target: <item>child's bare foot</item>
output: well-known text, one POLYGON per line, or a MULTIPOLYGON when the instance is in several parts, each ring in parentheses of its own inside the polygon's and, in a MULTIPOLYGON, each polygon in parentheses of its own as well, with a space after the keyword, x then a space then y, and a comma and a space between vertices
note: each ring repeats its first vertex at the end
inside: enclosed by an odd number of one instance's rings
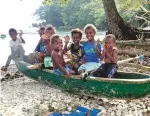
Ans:
POLYGON ((1 71, 7 71, 7 67, 3 66, 1 69, 1 71))

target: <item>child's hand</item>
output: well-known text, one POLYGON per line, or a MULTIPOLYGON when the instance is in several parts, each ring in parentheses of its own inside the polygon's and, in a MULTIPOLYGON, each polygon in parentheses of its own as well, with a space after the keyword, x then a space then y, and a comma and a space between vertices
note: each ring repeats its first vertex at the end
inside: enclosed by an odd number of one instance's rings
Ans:
POLYGON ((107 51, 107 48, 105 44, 104 43, 103 50, 106 51, 107 51))
POLYGON ((100 42, 100 41, 99 37, 95 42, 95 47, 97 47, 100 42))
POLYGON ((81 61, 81 64, 85 64, 86 62, 87 61, 83 58, 81 61))
POLYGON ((70 39, 71 38, 67 35, 66 37, 65 35, 65 43, 69 43, 70 39))
POLYGON ((44 34, 40 37, 43 39, 49 39, 48 35, 46 34, 44 34))
POLYGON ((22 37, 23 33, 23 32, 24 31, 20 30, 19 36, 22 37))
POLYGON ((70 74, 66 73, 65 76, 68 80, 70 78, 70 74))
POLYGON ((79 64, 75 63, 74 65, 73 63, 74 68, 77 68, 75 69, 79 68, 79 64))

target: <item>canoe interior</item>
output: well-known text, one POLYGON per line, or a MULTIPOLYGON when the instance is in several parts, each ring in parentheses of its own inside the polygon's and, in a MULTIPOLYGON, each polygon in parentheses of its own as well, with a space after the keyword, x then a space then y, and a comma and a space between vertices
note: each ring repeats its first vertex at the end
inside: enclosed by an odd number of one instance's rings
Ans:
POLYGON ((115 78, 120 79, 145 79, 150 78, 150 76, 148 75, 143 74, 139 73, 125 73, 119 72, 117 73, 115 78))

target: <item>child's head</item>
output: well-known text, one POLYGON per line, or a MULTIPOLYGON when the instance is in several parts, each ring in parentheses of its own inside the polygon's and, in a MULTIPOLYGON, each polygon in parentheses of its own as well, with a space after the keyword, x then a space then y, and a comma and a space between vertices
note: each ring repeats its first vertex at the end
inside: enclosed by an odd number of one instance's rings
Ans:
POLYGON ((43 35, 45 31, 45 27, 43 26, 39 28, 38 32, 41 37, 43 35))
POLYGON ((85 35, 86 33, 86 38, 89 40, 93 40, 95 35, 97 31, 96 27, 92 24, 87 24, 84 28, 84 30, 83 28, 85 35))
POLYGON ((48 25, 46 28, 45 33, 49 38, 54 34, 56 33, 55 27, 51 25, 48 25))
POLYGON ((28 59, 31 64, 38 63, 41 61, 40 55, 39 52, 34 52, 36 53, 31 53, 28 55, 28 59))
POLYGON ((82 37, 82 31, 78 28, 74 29, 72 29, 71 33, 72 39, 74 44, 76 44, 80 43, 80 41, 82 37))
POLYGON ((105 45, 106 47, 112 49, 115 45, 116 47, 116 38, 113 34, 109 34, 105 36, 107 37, 104 38, 105 42, 105 45))
POLYGON ((53 47, 53 49, 57 50, 61 50, 63 48, 63 44, 62 40, 61 40, 59 35, 55 34, 51 36, 50 41, 50 42, 53 47))
POLYGON ((15 40, 17 39, 17 33, 16 29, 12 28, 9 29, 9 34, 12 39, 15 40))

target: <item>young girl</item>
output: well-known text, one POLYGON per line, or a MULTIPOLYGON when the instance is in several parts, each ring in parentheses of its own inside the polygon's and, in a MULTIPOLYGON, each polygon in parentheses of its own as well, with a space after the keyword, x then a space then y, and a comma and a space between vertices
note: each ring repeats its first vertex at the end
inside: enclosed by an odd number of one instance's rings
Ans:
POLYGON ((116 46, 115 36, 111 34, 108 34, 105 38, 105 42, 104 49, 100 58, 104 61, 104 65, 103 63, 98 70, 93 73, 94 76, 99 77, 107 77, 111 78, 114 77, 115 72, 116 74, 117 68, 117 64, 118 50, 116 46))
POLYGON ((82 63, 83 63, 79 68, 78 70, 81 75, 82 73, 91 71, 99 67, 100 65, 99 61, 99 57, 101 54, 102 49, 101 44, 97 44, 99 43, 95 41, 94 37, 96 33, 97 30, 95 26, 91 24, 87 24, 84 28, 84 32, 86 35, 87 41, 83 43, 82 49, 83 51, 84 57, 83 55, 82 63))
POLYGON ((73 43, 71 44, 67 47, 68 44, 70 39, 69 36, 66 36, 65 39, 65 44, 64 49, 66 52, 70 50, 71 51, 72 59, 70 63, 72 71, 73 69, 74 71, 75 69, 76 75, 79 67, 82 63, 81 61, 83 56, 82 47, 82 45, 80 43, 82 36, 82 31, 80 29, 76 28, 77 29, 72 29, 71 34, 73 43))
MULTIPOLYGON (((36 59, 40 61, 37 62, 43 62, 45 56, 51 56, 52 46, 50 44, 50 38, 53 34, 57 33, 56 32, 55 28, 51 25, 48 25, 44 33, 41 37, 40 41, 39 42, 39 51, 36 52, 39 52, 39 57, 38 58, 40 59, 36 59)), ((34 58, 36 57, 32 57, 28 58, 31 60, 32 59, 30 58, 34 58)), ((32 60, 32 61, 36 61, 34 60, 32 60)))
POLYGON ((40 55, 43 60, 45 56, 49 55, 50 56, 51 55, 51 51, 50 38, 52 35, 56 33, 55 28, 51 25, 49 25, 46 29, 44 34, 41 36, 40 45, 40 55))

